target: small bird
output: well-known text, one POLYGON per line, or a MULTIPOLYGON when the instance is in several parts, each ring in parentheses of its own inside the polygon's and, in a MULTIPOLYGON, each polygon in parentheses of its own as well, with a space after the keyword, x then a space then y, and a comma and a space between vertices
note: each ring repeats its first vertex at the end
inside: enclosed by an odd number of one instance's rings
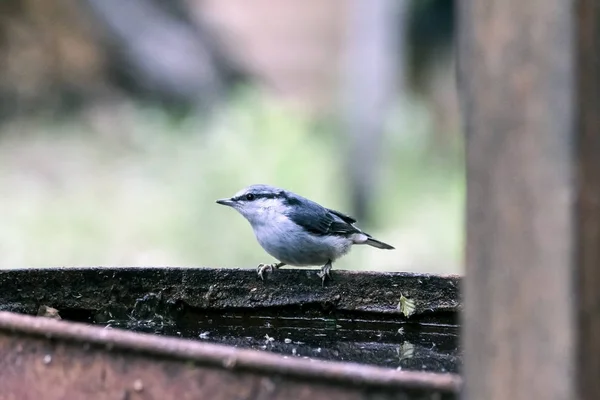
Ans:
POLYGON ((280 262, 269 264, 259 264, 257 268, 258 275, 262 280, 264 272, 271 272, 285 265, 296 266, 323 266, 318 274, 324 284, 329 277, 333 262, 349 252, 353 244, 367 244, 380 249, 395 249, 390 245, 375 239, 355 226, 356 219, 337 211, 326 208, 313 201, 286 190, 268 185, 256 184, 242 189, 231 198, 216 200, 218 204, 232 207, 245 217, 251 225, 257 240, 264 250, 280 262))

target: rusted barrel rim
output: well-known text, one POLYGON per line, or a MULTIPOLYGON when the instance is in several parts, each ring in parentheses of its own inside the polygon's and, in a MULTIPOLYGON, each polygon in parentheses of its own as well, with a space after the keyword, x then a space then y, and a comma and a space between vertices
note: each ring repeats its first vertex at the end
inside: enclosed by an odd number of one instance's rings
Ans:
POLYGON ((384 386, 394 386, 409 389, 426 389, 457 393, 462 383, 460 376, 448 373, 437 373, 396 370, 350 363, 289 358, 256 350, 243 349, 183 339, 164 337, 115 329, 108 329, 82 324, 17 314, 9 312, 0 312, 0 331, 28 335, 84 344, 103 346, 109 350, 118 349, 189 361, 216 366, 227 369, 240 369, 264 373, 285 375, 300 378, 357 385, 384 386))
POLYGON ((377 272, 336 270, 332 281, 324 288, 314 271, 300 268, 292 268, 272 274, 263 282, 257 277, 255 269, 190 267, 152 267, 61 267, 0 269, 0 310, 30 314, 35 313, 42 299, 44 304, 61 310, 66 308, 105 309, 111 305, 133 307, 139 299, 150 293, 159 294, 166 303, 183 303, 191 307, 215 310, 275 308, 325 304, 342 312, 359 313, 363 312, 393 315, 403 314, 398 306, 403 295, 416 305, 412 319, 434 320, 443 313, 456 314, 462 309, 460 293, 461 277, 457 275, 441 275, 398 272, 377 272))

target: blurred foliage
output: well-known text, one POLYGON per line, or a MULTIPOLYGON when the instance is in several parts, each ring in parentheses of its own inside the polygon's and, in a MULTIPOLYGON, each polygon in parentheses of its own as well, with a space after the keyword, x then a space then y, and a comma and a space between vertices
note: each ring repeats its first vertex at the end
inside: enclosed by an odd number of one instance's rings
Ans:
MULTIPOLYGON (((219 111, 209 119, 194 117, 176 118, 159 109, 123 104, 89 110, 79 118, 62 121, 33 119, 17 121, 5 125, 0 133, 0 267, 69 265, 171 265, 249 267, 272 260, 257 243, 247 222, 232 210, 215 204, 215 199, 228 196, 249 183, 268 183, 287 188, 342 212, 348 207, 346 175, 343 170, 343 133, 338 133, 331 121, 313 121, 250 89, 242 89, 219 111)), ((358 224, 375 236, 396 246, 397 251, 383 251, 359 246, 333 268, 380 269, 441 272, 457 272, 462 261, 462 222, 464 183, 460 136, 448 151, 437 153, 428 143, 432 129, 426 105, 401 99, 387 123, 379 189, 375 196, 375 221, 369 226, 358 224)))

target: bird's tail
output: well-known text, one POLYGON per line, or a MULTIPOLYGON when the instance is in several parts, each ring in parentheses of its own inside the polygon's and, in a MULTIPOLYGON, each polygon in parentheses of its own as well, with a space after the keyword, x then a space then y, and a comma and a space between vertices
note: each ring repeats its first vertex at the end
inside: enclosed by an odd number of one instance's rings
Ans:
POLYGON ((390 245, 370 237, 366 240, 365 244, 381 249, 395 249, 394 247, 390 245))

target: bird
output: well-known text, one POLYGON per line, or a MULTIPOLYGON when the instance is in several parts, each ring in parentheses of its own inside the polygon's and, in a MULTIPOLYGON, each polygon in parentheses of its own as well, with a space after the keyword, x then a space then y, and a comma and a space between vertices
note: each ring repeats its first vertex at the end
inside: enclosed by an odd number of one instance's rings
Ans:
POLYGON ((257 268, 258 275, 263 281, 265 272, 271 273, 285 265, 300 267, 313 266, 322 266, 317 275, 321 278, 323 287, 327 279, 331 279, 330 271, 334 262, 348 253, 353 245, 369 245, 379 249, 393 250, 394 247, 376 239, 356 226, 357 219, 338 211, 327 208, 313 201, 287 190, 264 184, 253 184, 242 189, 229 198, 219 199, 216 203, 233 208, 243 216, 250 224, 258 242, 266 252, 279 262, 268 264, 259 264, 257 268))

